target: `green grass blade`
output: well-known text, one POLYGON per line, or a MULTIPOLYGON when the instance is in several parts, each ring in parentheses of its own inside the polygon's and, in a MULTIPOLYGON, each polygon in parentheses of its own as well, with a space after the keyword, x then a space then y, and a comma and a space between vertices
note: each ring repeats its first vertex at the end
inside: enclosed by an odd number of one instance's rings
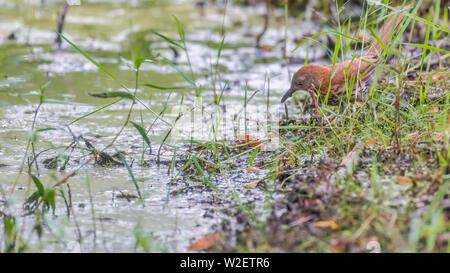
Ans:
POLYGON ((298 44, 296 48, 295 48, 290 52, 293 52, 299 48, 302 45, 308 41, 322 35, 331 33, 349 39, 353 40, 357 42, 362 42, 361 40, 350 36, 343 33, 336 31, 332 30, 330 31, 326 31, 318 33, 307 38, 298 44))
POLYGON ((184 87, 167 87, 159 86, 152 84, 143 84, 143 86, 149 87, 161 90, 171 90, 184 89, 184 87))
POLYGON ((375 38, 381 46, 382 47, 382 51, 384 51, 385 47, 385 45, 381 39, 377 34, 372 27, 368 26, 370 27, 368 27, 370 31, 375 38))
POLYGON ((153 30, 152 32, 156 35, 160 37, 169 43, 183 50, 185 50, 185 47, 180 44, 176 42, 172 39, 158 32, 153 30))
MULTIPOLYGON (((450 30, 445 28, 445 26, 441 26, 435 23, 431 22, 431 20, 428 20, 418 16, 415 14, 422 3, 424 1, 419 1, 416 5, 414 10, 413 13, 403 11, 402 13, 409 17, 418 21, 420 21, 428 25, 438 29, 445 32, 450 33, 450 30)), ((398 11, 398 9, 382 3, 378 1, 377 5, 379 5, 391 10, 399 12, 398 11)))
POLYGON ((139 197, 140 201, 143 202, 143 198, 140 191, 139 185, 137 184, 137 180, 136 180, 132 171, 129 165, 124 157, 121 152, 120 152, 116 149, 115 149, 119 157, 122 162, 126 167, 130 177, 135 187, 139 197))
POLYGON ((37 177, 33 175, 31 175, 31 177, 34 183, 38 190, 40 196, 43 197, 45 196, 45 190, 43 185, 37 177))
POLYGON ((407 45, 411 45, 412 46, 421 48, 433 51, 437 51, 445 53, 450 53, 450 51, 449 51, 439 48, 425 44, 420 44, 410 43, 407 45))
POLYGON ((138 124, 132 121, 131 122, 131 123, 136 129, 140 134, 148 146, 152 145, 151 144, 146 132, 144 128, 138 124))
POLYGON ((61 33, 57 33, 57 34, 73 47, 76 50, 80 53, 96 66, 110 77, 116 81, 120 81, 118 79, 105 68, 102 65, 97 62, 92 58, 85 52, 72 42, 62 34, 61 33))
POLYGON ((184 38, 184 34, 182 26, 178 18, 174 15, 172 15, 175 20, 177 24, 177 27, 181 41, 184 43, 185 39, 184 38))
POLYGON ((192 161, 196 167, 199 173, 203 176, 204 180, 208 186, 217 191, 220 191, 220 189, 215 186, 204 173, 199 163, 198 162, 197 157, 195 155, 192 157, 192 161))
POLYGON ((101 107, 91 112, 80 117, 79 117, 68 124, 70 125, 79 121, 80 120, 85 118, 100 111, 121 101, 123 99, 120 99, 101 107))

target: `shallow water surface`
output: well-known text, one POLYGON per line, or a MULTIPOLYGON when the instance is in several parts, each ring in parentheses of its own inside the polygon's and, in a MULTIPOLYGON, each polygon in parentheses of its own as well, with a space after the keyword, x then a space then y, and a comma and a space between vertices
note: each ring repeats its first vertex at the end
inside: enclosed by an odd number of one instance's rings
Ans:
MULTIPOLYGON (((255 38, 262 29, 264 6, 246 7, 227 6, 224 18, 225 6, 206 6, 203 11, 192 1, 82 1, 81 6, 70 6, 63 33, 134 92, 136 75, 131 59, 134 52, 138 51, 145 57, 160 55, 172 61, 175 65, 145 62, 140 69, 137 96, 143 102, 135 105, 130 120, 143 123, 146 129, 156 119, 154 114, 162 111, 166 102, 169 109, 179 106, 182 99, 185 105, 194 104, 196 92, 176 70, 190 74, 189 61, 192 65, 192 74, 201 91, 204 105, 213 105, 214 90, 224 90, 223 101, 229 106, 228 111, 239 111, 244 104, 246 89, 260 92, 247 107, 250 112, 267 103, 277 104, 281 93, 287 88, 289 76, 299 65, 294 64, 287 66, 282 54, 284 45, 283 22, 272 22, 261 41, 266 50, 255 49, 255 38), (171 15, 176 15, 183 24, 189 56, 154 34, 151 29, 173 38, 178 36, 176 23, 171 15), (168 87, 181 87, 172 91, 143 87, 147 83, 168 87), (218 61, 218 46, 224 36, 224 46, 218 61), (270 77, 270 96, 267 98, 268 80, 270 77), (222 36, 222 21, 225 31, 222 36)), ((6 194, 11 191, 23 158, 40 94, 39 88, 47 83, 44 103, 38 112, 35 128, 65 128, 61 130, 41 131, 36 146, 37 152, 53 148, 39 156, 39 177, 46 186, 50 186, 76 168, 78 164, 70 164, 64 172, 46 169, 42 161, 55 155, 72 142, 73 138, 68 132, 68 127, 77 136, 82 135, 99 150, 111 142, 125 121, 130 105, 130 101, 124 100, 78 121, 76 119, 114 101, 94 98, 88 94, 112 91, 125 91, 123 87, 64 41, 60 50, 55 44, 56 13, 62 8, 60 1, 12 1, 0 0, 0 127, 0 160, 1 188, 6 194)), ((122 193, 137 194, 126 167, 101 167, 88 164, 69 180, 74 216, 68 221, 63 200, 58 198, 55 218, 47 214, 48 227, 41 241, 32 231, 32 216, 19 218, 31 251, 134 251, 136 238, 143 237, 151 241, 150 251, 186 251, 190 243, 208 232, 211 225, 219 223, 221 219, 204 216, 213 206, 211 201, 219 194, 211 189, 202 193, 172 194, 168 164, 156 165, 155 158, 159 145, 170 128, 159 119, 148 135, 153 144, 152 154, 145 153, 151 164, 139 165, 143 145, 141 137, 132 126, 127 126, 115 143, 118 150, 126 152, 126 160, 135 162, 132 166, 145 202, 120 197, 122 193), (76 244, 78 230, 84 235, 81 245, 76 244)), ((257 207, 264 208, 264 193, 257 189, 248 196, 242 189, 241 183, 251 181, 256 175, 245 177, 228 174, 211 181, 225 191, 220 194, 225 200, 232 190, 238 189, 243 202, 252 202, 257 207)), ((23 173, 12 200, 5 212, 20 211, 24 199, 36 188, 23 173)), ((293 20, 289 22, 287 49, 292 50, 295 46, 293 38, 307 30, 313 32, 316 25, 300 29, 293 20)), ((166 147, 162 152, 162 160, 169 161, 173 159, 173 151, 166 147)), ((325 55, 322 49, 309 52, 319 58, 325 55)), ((84 160, 83 152, 74 152, 75 159, 84 160)), ((170 110, 163 117, 172 120, 176 117, 170 110)), ((304 58, 306 53, 299 50, 295 53, 297 58, 304 58)), ((182 144, 177 151, 181 157, 185 148, 182 144)), ((283 16, 281 11, 275 10, 276 14, 283 16)), ((177 164, 176 171, 183 165, 177 164)))

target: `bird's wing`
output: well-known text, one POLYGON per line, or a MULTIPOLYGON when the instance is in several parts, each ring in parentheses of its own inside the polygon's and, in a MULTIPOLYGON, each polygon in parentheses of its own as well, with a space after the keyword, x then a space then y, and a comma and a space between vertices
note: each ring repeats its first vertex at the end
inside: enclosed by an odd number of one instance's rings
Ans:
POLYGON ((345 78, 351 79, 349 78, 359 77, 363 74, 369 69, 373 67, 370 63, 374 61, 370 58, 364 58, 365 62, 359 58, 354 58, 354 59, 346 61, 340 64, 337 73, 343 73, 343 75, 347 77, 345 78))
MULTIPOLYGON (((355 58, 335 65, 330 65, 326 66, 330 71, 332 78, 331 82, 332 86, 341 87, 345 86, 345 81, 349 82, 355 80, 363 81, 367 77, 372 73, 375 66, 369 63, 375 63, 376 59, 369 57, 364 57, 365 62, 359 58, 355 58)), ((333 91, 340 93, 344 90, 341 88, 333 91)))

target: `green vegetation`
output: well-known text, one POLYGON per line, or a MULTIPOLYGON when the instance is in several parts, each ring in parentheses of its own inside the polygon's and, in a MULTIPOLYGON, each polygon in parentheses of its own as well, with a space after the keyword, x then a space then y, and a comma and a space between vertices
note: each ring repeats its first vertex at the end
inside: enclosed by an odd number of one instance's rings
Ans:
MULTIPOLYGON (((264 81, 263 91, 251 87, 246 79, 236 78, 229 66, 221 66, 232 58, 224 52, 229 50, 239 51, 239 46, 227 42, 227 31, 236 31, 236 24, 227 29, 225 21, 229 4, 226 0, 215 34, 221 39, 203 42, 211 50, 208 62, 200 67, 198 54, 192 54, 198 44, 190 41, 184 18, 174 15, 170 17, 171 30, 154 25, 132 32, 134 24, 141 26, 142 15, 130 20, 127 47, 118 57, 116 52, 87 50, 66 33, 90 31, 88 27, 73 26, 58 34, 69 48, 63 50, 81 56, 87 71, 65 73, 54 78, 36 71, 36 64, 30 61, 32 79, 39 83, 38 103, 33 103, 25 96, 20 96, 31 109, 32 118, 26 136, 12 129, 15 138, 25 139, 19 161, 15 156, 12 163, 18 172, 3 178, 11 180, 0 185, 0 252, 40 251, 53 244, 54 251, 71 251, 66 245, 74 241, 81 251, 114 251, 114 245, 108 245, 104 222, 123 220, 125 228, 133 225, 131 249, 138 251, 174 251, 163 244, 164 240, 126 213, 120 216, 98 207, 129 207, 132 212, 145 214, 155 209, 153 187, 168 186, 158 193, 161 212, 141 221, 156 223, 168 215, 171 203, 195 196, 196 202, 210 205, 206 212, 222 219, 222 225, 205 228, 208 232, 221 234, 221 240, 209 249, 213 251, 257 252, 450 252, 450 99, 448 73, 448 9, 441 9, 441 2, 416 1, 390 43, 383 45, 385 52, 377 65, 376 81, 364 102, 351 102, 351 95, 357 87, 354 82, 349 83, 337 106, 328 105, 328 93, 317 112, 311 105, 309 96, 297 92, 279 122, 279 148, 267 151, 268 140, 252 137, 253 128, 249 124, 253 101, 267 109, 279 100, 278 92, 285 86, 271 87, 275 77, 268 73, 259 75, 264 81), (185 116, 196 109, 203 114, 212 108, 226 109, 230 97, 244 123, 244 134, 230 140, 219 137, 219 124, 214 122, 208 130, 213 135, 208 141, 191 137, 174 144, 170 139, 185 116), (55 82, 81 81, 71 73, 87 74, 81 102, 64 98, 54 99, 55 82), (55 121, 47 119, 49 104, 73 108, 89 105, 88 109, 55 121), (229 92, 234 81, 243 81, 236 99, 229 92), (425 27, 424 38, 412 30, 425 27), (86 193, 81 197, 72 195, 74 189, 86 193), (75 231, 73 236, 67 236, 64 226, 75 231), (114 181, 112 172, 120 175, 119 181, 114 181), (146 65, 159 68, 157 72, 147 69, 146 65), (58 134, 56 138, 46 138, 51 133, 58 134), (101 181, 107 185, 96 188, 101 181), (91 207, 85 212, 86 203, 91 207)), ((343 15, 346 2, 335 2, 336 23, 332 28, 304 38, 290 51, 286 50, 289 8, 308 1, 268 1, 285 12, 276 28, 285 30, 283 52, 269 58, 270 62, 288 65, 294 53, 308 47, 304 65, 312 62, 309 50, 318 44, 326 48, 327 62, 334 64, 360 56, 368 42, 354 36, 363 31, 379 41, 376 31, 386 18, 398 11, 385 1, 376 6, 370 5, 358 21, 343 15), (328 36, 328 46, 318 40, 321 36, 328 36)), ((28 45, 10 49, 10 55, 0 53, 0 63, 18 68, 15 62, 28 45)), ((329 1, 317 1, 324 14, 330 16, 329 1)), ((89 7, 93 15, 105 13, 98 3, 89 7)), ((30 20, 29 25, 47 26, 51 22, 30 20)), ((14 92, 0 84, 0 97, 14 92)), ((2 67, 1 72, 6 82, 11 71, 2 67)), ((106 39, 110 30, 103 32, 104 25, 98 30, 106 39)), ((245 71, 239 68, 238 75, 245 77, 245 71)), ((15 70, 10 78, 16 78, 19 72, 15 70)), ((17 99, 10 99, 11 104, 19 104, 17 99)), ((174 231, 179 229, 176 217, 174 231)), ((267 50, 259 45, 259 53, 267 50)), ((119 231, 109 229, 109 235, 119 231)))

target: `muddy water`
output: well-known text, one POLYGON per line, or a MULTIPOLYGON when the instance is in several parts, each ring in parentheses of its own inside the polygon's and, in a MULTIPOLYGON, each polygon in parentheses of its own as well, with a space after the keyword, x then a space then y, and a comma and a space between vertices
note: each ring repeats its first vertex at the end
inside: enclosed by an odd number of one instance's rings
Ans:
MULTIPOLYGON (((132 67, 130 48, 137 46, 146 54, 161 55, 175 62, 177 69, 189 73, 188 59, 183 52, 170 49, 168 43, 153 34, 151 29, 175 38, 177 34, 176 24, 171 15, 176 15, 183 24, 193 72, 197 84, 202 86, 201 95, 205 104, 212 104, 213 89, 220 89, 228 82, 223 101, 238 108, 243 105, 246 85, 248 90, 261 90, 262 96, 257 96, 248 108, 252 110, 266 103, 267 85, 266 79, 270 77, 271 103, 278 103, 281 93, 287 88, 289 76, 299 65, 294 64, 287 67, 282 55, 284 48, 283 11, 274 10, 275 16, 261 42, 267 50, 254 49, 255 38, 262 29, 264 6, 249 7, 227 6, 225 18, 223 5, 199 7, 192 1, 83 1, 80 6, 70 6, 64 31, 65 35, 133 91, 135 84, 135 73, 132 67), (217 62, 217 48, 222 38, 222 21, 225 29, 225 45, 218 63, 220 74, 214 85, 211 77, 212 65, 217 62)), ((74 134, 83 136, 99 149, 111 142, 127 116, 131 102, 124 100, 79 121, 73 120, 114 101, 93 98, 88 94, 110 91, 123 91, 122 87, 64 42, 60 51, 55 46, 56 13, 62 8, 61 1, 14 1, 0 0, 0 116, 0 163, 1 187, 4 192, 9 193, 16 178, 24 154, 40 92, 39 88, 46 83, 45 100, 37 115, 36 128, 66 128, 62 130, 41 132, 36 147, 37 151, 70 145, 73 137, 67 133, 67 124, 74 134)), ((211 181, 225 191, 218 193, 211 190, 172 196, 166 165, 142 166, 136 163, 132 167, 143 195, 144 203, 119 197, 121 192, 137 194, 125 167, 101 167, 88 164, 70 182, 75 217, 68 220, 62 199, 58 199, 56 217, 46 215, 48 226, 41 241, 32 230, 33 216, 19 217, 18 222, 31 251, 134 251, 136 238, 143 237, 150 242, 150 251, 186 251, 189 244, 206 233, 211 225, 220 222, 220 217, 204 217, 206 212, 212 208, 211 199, 218 195, 225 200, 233 200, 229 192, 237 189, 242 202, 262 208, 270 197, 258 188, 251 192, 242 190, 242 183, 255 179, 255 175, 246 176, 227 174, 211 181), (80 246, 76 243, 78 229, 84 238, 80 246)), ((146 106, 136 105, 130 120, 142 122, 147 127, 156 118, 147 108, 159 114, 167 100, 169 109, 179 105, 183 95, 185 104, 195 102, 195 92, 172 66, 146 62, 141 67, 137 95, 146 106), (162 86, 184 87, 168 97, 169 92, 141 86, 146 83, 162 86)), ((116 142, 116 149, 127 152, 127 160, 139 161, 142 150, 142 139, 133 127, 127 126, 116 142)), ((23 174, 5 211, 17 216, 22 215, 23 199, 36 189, 23 174)), ((39 162, 39 178, 48 186, 79 166, 72 164, 63 172, 45 169, 41 161, 55 155, 56 151, 42 153, 39 162)), ((314 31, 317 26, 296 27, 298 22, 289 20, 287 52, 295 47, 294 38, 314 31)), ((149 135, 155 150, 170 128, 159 120, 149 135)), ((163 159, 170 160, 174 154, 169 148, 162 152, 163 159)), ((326 53, 319 49, 308 53, 320 57, 326 53)), ((297 50, 295 57, 304 58, 307 53, 297 50)), ((154 153, 145 158, 151 162, 156 158, 154 153)), ((83 154, 79 152, 74 155, 82 158, 83 154)), ((169 111, 165 118, 172 118, 169 111)))

